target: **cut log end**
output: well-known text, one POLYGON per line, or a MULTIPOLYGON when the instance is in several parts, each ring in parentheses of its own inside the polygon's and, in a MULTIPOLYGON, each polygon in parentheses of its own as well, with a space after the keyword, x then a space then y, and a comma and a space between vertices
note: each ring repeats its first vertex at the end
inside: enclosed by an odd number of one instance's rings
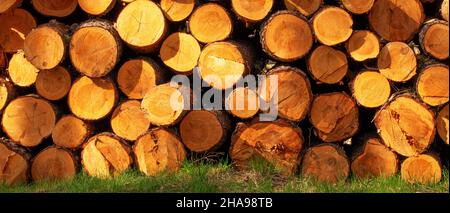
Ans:
POLYGON ((374 71, 364 71, 358 74, 352 83, 352 88, 353 95, 358 103, 363 106, 369 108, 374 108, 379 107, 385 104, 389 100, 391 93, 391 87, 389 81, 383 75, 378 72, 374 71))
POLYGON ((423 50, 428 54, 437 59, 441 60, 445 60, 449 58, 449 27, 448 22, 443 21, 433 20, 425 25, 422 30, 420 34, 420 42, 423 50))
POLYGON ((349 160, 342 148, 334 144, 322 144, 308 149, 303 157, 302 164, 301 172, 302 176, 318 182, 336 183, 344 181, 348 178, 350 171, 350 165, 349 160))
POLYGON ((39 71, 39 69, 38 69, 26 59, 23 51, 19 51, 11 57, 11 60, 9 61, 8 68, 8 73, 11 80, 14 84, 20 87, 28 87, 34 84, 36 81, 39 71))
POLYGON ((277 60, 285 62, 291 62, 300 59, 308 53, 312 47, 313 41, 313 37, 311 29, 307 21, 302 17, 290 11, 282 11, 274 14, 261 26, 260 37, 263 49, 267 54, 277 60))
POLYGON ((244 20, 244 21, 249 23, 253 23, 261 21, 268 15, 272 8, 274 4, 274 0, 259 0, 255 1, 251 0, 232 0, 231 5, 233 10, 237 15, 239 17, 244 20))
POLYGON ((179 170, 187 156, 186 152, 183 145, 180 140, 175 134, 168 130, 163 128, 157 128, 149 131, 149 132, 138 138, 133 149, 138 169, 146 175, 151 176, 155 176, 164 172, 175 172, 179 170))
POLYGON ((94 1, 90 0, 78 0, 78 3, 81 9, 87 13, 91 15, 98 16, 102 16, 106 14, 113 8, 116 3, 116 0, 98 0, 94 1))
POLYGON ((160 57, 164 64, 169 67, 174 71, 178 73, 185 74, 190 74, 197 65, 199 57, 201 52, 201 48, 198 42, 192 35, 178 32, 171 35, 164 41, 160 50, 160 57))
POLYGON ((359 178, 389 177, 394 175, 398 170, 398 164, 397 155, 386 147, 379 138, 368 138, 364 143, 362 149, 355 152, 353 158, 351 166, 352 173, 359 178))
POLYGON ((115 87, 113 83, 110 79, 96 78, 91 78, 84 76, 74 82, 68 96, 68 103, 69 107, 73 114, 82 119, 89 120, 98 120, 103 118, 107 116, 113 109, 117 101, 117 97, 118 95, 115 87))
POLYGON ((341 51, 328 46, 323 45, 316 48, 311 54, 308 60, 308 68, 314 79, 320 82, 327 84, 335 84, 341 82, 347 74, 349 67, 347 57, 345 53, 341 51))
POLYGON ((362 0, 364 1, 358 0, 341 0, 342 5, 349 11, 352 13, 357 14, 364 14, 369 12, 373 6, 375 1, 376 0, 362 0))
POLYGON ((323 0, 306 0, 308 1, 302 0, 284 0, 284 4, 287 9, 293 11, 297 11, 301 13, 301 14, 305 16, 309 16, 315 13, 320 7, 323 3, 323 0))
POLYGON ((349 138, 356 134, 359 128, 359 112, 356 104, 346 93, 332 93, 322 94, 316 97, 313 102, 310 114, 310 120, 316 131, 316 135, 322 140, 326 142, 340 142, 349 138))
POLYGON ((259 102, 260 98, 256 91, 249 88, 240 87, 235 89, 230 93, 226 99, 226 106, 229 113, 238 118, 244 119, 248 119, 254 117, 259 111, 259 102))
POLYGON ((380 43, 378 38, 373 32, 362 30, 364 31, 355 31, 348 41, 347 40, 346 47, 347 51, 351 57, 356 61, 360 62, 365 60, 377 58, 380 52, 380 43))
POLYGON ((167 18, 168 19, 173 22, 179 22, 184 20, 187 19, 192 12, 194 8, 195 4, 195 0, 161 0, 160 3, 161 9, 164 11, 167 18))
POLYGON ((80 148, 83 143, 87 140, 91 133, 91 129, 89 125, 80 119, 72 115, 68 115, 63 117, 56 123, 55 127, 52 132, 52 138, 54 143, 59 146, 70 149, 76 149, 80 148))
POLYGON ((32 3, 33 6, 36 11, 43 15, 48 16, 61 18, 62 17, 66 17, 72 14, 76 9, 78 4, 78 0, 33 0, 32 3))
POLYGON ((25 149, 19 147, 12 142, 4 139, 0 139, 0 165, 2 165, 0 172, 0 184, 13 185, 23 184, 28 182, 29 177, 29 166, 30 168, 29 159, 29 155, 25 149))
POLYGON ((426 151, 433 141, 435 134, 435 122, 433 113, 425 106, 411 97, 404 95, 396 98, 385 107, 379 111, 375 117, 375 124, 381 137, 386 145, 401 155, 409 157, 410 156, 415 156, 426 151))
POLYGON ((56 119, 56 112, 50 103, 40 98, 32 96, 23 96, 14 100, 5 108, 2 120, 3 131, 8 135, 10 139, 19 144, 26 147, 34 147, 40 144, 44 138, 47 138, 51 133, 55 125, 56 119))
POLYGON ((416 90, 421 99, 427 104, 431 106, 439 106, 445 104, 449 102, 449 69, 447 65, 441 64, 433 64, 435 65, 430 65, 423 69, 418 78, 416 86, 416 90))
POLYGON ((0 44, 3 48, 6 53, 14 53, 19 50, 23 49, 24 43, 25 38, 31 30, 35 28, 37 24, 33 16, 27 11, 23 9, 15 9, 5 13, 0 13, 0 23, 2 23, 2 27, 0 27, 0 44))
POLYGON ((34 181, 47 181, 64 180, 73 179, 77 172, 77 159, 68 151, 62 148, 54 147, 49 147, 40 152, 33 160, 31 168, 31 176, 34 181))
POLYGON ((431 184, 440 182, 442 177, 442 169, 438 158, 431 154, 422 154, 422 155, 411 157, 407 159, 402 163, 401 168, 401 175, 402 179, 412 184, 414 183, 427 184, 431 184))
POLYGON ((39 95, 49 100, 55 101, 64 98, 68 93, 71 87, 71 77, 69 72, 63 67, 58 66, 53 69, 49 70, 41 70, 37 76, 36 83, 36 90, 39 95))
POLYGON ((114 133, 119 136, 127 140, 132 141, 136 140, 139 136, 143 135, 150 127, 150 121, 146 118, 145 113, 141 108, 141 103, 136 100, 131 100, 121 103, 114 111, 110 123, 111 123, 111 127, 114 133))
POLYGON ((92 137, 83 145, 83 149, 81 153, 81 157, 83 166, 86 173, 91 176, 101 178, 108 178, 115 177, 121 174, 130 168, 132 164, 133 160, 130 156, 131 150, 129 146, 123 141, 118 137, 111 133, 101 133, 92 137))
POLYGON ((384 76, 390 80, 397 82, 404 82, 408 81, 412 78, 417 74, 417 60, 414 52, 406 43, 400 42, 392 42, 385 45, 381 51, 378 57, 378 66, 379 70, 384 76))
POLYGON ((444 142, 445 144, 449 145, 449 139, 450 141, 449 133, 450 129, 449 124, 449 106, 448 104, 443 108, 442 108, 438 115, 437 120, 437 130, 439 135, 444 142))
POLYGON ((232 20, 230 16, 224 8, 218 4, 214 3, 208 3, 202 5, 193 11, 188 23, 189 27, 192 34, 199 42, 204 43, 210 43, 227 39, 230 36, 233 29, 233 25, 232 20))
POLYGON ((312 24, 315 36, 321 43, 329 46, 333 46, 344 42, 348 40, 352 34, 353 30, 353 20, 350 14, 344 10, 340 8, 336 7, 325 7, 315 14, 313 18, 312 24))

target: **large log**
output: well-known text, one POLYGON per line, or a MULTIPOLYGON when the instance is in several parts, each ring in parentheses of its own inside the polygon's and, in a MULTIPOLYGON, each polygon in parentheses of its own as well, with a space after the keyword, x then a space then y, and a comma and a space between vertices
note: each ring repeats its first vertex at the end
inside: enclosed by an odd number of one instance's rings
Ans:
POLYGON ((310 55, 307 62, 308 69, 316 81, 327 84, 335 84, 341 82, 346 75, 349 67, 347 57, 345 53, 341 51, 325 45, 321 45, 314 50, 310 55))
POLYGON ((410 157, 403 162, 401 166, 401 175, 402 179, 410 183, 432 184, 440 182, 442 177, 442 170, 439 158, 433 154, 422 154, 422 155, 410 157))
POLYGON ((70 73, 62 66, 58 66, 54 68, 49 70, 43 70, 38 73, 36 80, 35 85, 37 93, 41 96, 49 100, 54 101, 59 100, 63 98, 68 94, 72 84, 71 77, 70 73))
POLYGON ((344 10, 340 8, 336 7, 324 7, 313 16, 312 22, 312 26, 314 33, 316 37, 321 43, 325 45, 332 46, 342 43, 348 40, 352 34, 353 30, 353 20, 350 14, 344 10))
POLYGON ((196 8, 190 17, 188 23, 189 29, 191 33, 199 42, 204 43, 210 43, 224 40, 228 38, 231 34, 233 30, 233 22, 230 15, 223 7, 218 4, 214 3, 208 3, 200 6, 196 8))
POLYGON ((12 56, 10 61, 9 62, 7 71, 10 78, 11 82, 17 86, 22 87, 29 87, 33 85, 36 81, 39 71, 39 69, 38 69, 26 59, 23 51, 19 51, 12 56))
POLYGON ((441 60, 445 60, 449 58, 449 27, 448 22, 434 19, 429 21, 428 21, 422 29, 419 35, 419 39, 422 49, 429 55, 437 59, 441 60))
POLYGON ((448 103, 449 99, 449 69, 447 65, 441 64, 433 64, 427 66, 421 71, 417 80, 416 86, 416 90, 422 101, 431 106, 439 106, 448 103))
POLYGON ((350 84, 353 96, 359 105, 369 108, 374 108, 379 107, 385 104, 389 99, 391 95, 391 86, 389 80, 382 75, 378 72, 374 71, 361 71, 354 79, 350 84))
POLYGON ((130 141, 134 141, 140 136, 144 134, 150 127, 150 122, 147 118, 145 114, 144 110, 141 109, 141 103, 136 100, 129 100, 122 103, 116 108, 112 114, 110 124, 111 124, 111 128, 116 135, 130 141))
POLYGON ((78 118, 73 115, 66 115, 59 119, 54 128, 52 132, 52 139, 54 144, 61 147, 74 150, 80 148, 83 143, 87 140, 92 133, 93 129, 91 125, 78 118))
POLYGON ((77 172, 78 168, 78 159, 69 151, 59 147, 52 146, 45 149, 40 152, 33 158, 31 168, 31 176, 34 181, 47 181, 64 180, 73 179, 77 172))
POLYGON ((201 48, 197 40, 191 35, 186 33, 177 32, 170 35, 163 43, 160 49, 160 57, 164 64, 172 70, 177 73, 182 74, 191 74, 194 68, 197 66, 201 51, 201 48))
POLYGON ((72 14, 76 9, 78 5, 78 0, 31 0, 32 4, 35 10, 39 12, 41 14, 47 16, 62 18, 62 17, 66 17, 72 14))
POLYGON ((8 139, 0 138, 0 184, 15 185, 27 183, 29 179, 30 162, 31 156, 28 150, 24 149, 8 139))
POLYGON ((348 53, 352 59, 359 62, 371 59, 377 58, 380 52, 380 42, 378 38, 375 34, 370 31, 364 30, 360 30, 358 31, 354 31, 351 37, 346 43, 346 48, 348 53))
POLYGON ((417 73, 417 61, 416 56, 414 52, 406 43, 400 42, 390 42, 383 47, 378 57, 378 66, 379 70, 384 76, 390 80, 397 82, 406 82, 413 78, 417 73))
POLYGON ((36 27, 36 21, 32 15, 27 11, 23 9, 15 9, 5 13, 0 14, 0 46, 2 46, 5 52, 9 53, 13 53, 21 49, 23 49, 24 43, 25 38, 32 29, 36 27))

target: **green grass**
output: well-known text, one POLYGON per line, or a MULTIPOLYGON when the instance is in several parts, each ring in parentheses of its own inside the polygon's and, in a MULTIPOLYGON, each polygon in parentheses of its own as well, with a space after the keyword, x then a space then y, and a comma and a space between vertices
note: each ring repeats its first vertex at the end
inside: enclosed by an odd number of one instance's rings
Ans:
POLYGON ((345 182, 334 184, 317 183, 313 181, 304 179, 298 176, 286 177, 278 175, 276 171, 268 165, 260 163, 255 163, 249 171, 237 171, 229 165, 225 163, 193 163, 192 161, 186 163, 178 173, 168 173, 155 177, 146 177, 136 171, 130 171, 116 178, 105 180, 94 178, 81 173, 72 180, 68 181, 31 183, 26 185, 12 186, 0 185, 0 192, 12 193, 19 192, 110 192, 136 192, 140 193, 151 192, 258 192, 266 193, 267 192, 325 192, 329 193, 346 192, 379 193, 414 193, 421 192, 444 193, 449 193, 449 173, 446 169, 441 183, 425 185, 404 183, 398 175, 393 177, 372 179, 368 180, 359 180, 351 177, 345 182))

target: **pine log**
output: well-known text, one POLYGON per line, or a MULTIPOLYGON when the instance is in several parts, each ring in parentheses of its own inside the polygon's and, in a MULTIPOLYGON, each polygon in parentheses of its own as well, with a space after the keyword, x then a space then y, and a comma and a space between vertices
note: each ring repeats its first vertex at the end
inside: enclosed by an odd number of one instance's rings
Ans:
POLYGON ((307 61, 308 69, 316 81, 327 84, 335 84, 341 82, 347 74, 349 67, 347 57, 345 53, 341 51, 325 45, 321 45, 314 50, 311 54, 307 61))
POLYGON ((449 102, 449 69, 447 65, 441 64, 433 64, 427 66, 421 71, 417 80, 416 87, 417 94, 418 94, 422 101, 431 106, 439 106, 445 104, 449 102))
POLYGON ((310 114, 310 121, 314 127, 317 136, 322 140, 326 142, 340 142, 350 138, 357 133, 359 126, 359 112, 356 104, 345 92, 336 92, 323 94, 316 97, 313 102, 310 114))
POLYGON ((100 133, 90 138, 83 146, 81 153, 81 161, 83 165, 85 171, 88 175, 99 178, 106 178, 115 177, 121 174, 130 168, 133 162, 131 155, 131 148, 121 139, 117 136, 111 133, 100 133))
POLYGON ((34 17, 27 11, 23 9, 15 9, 8 12, 0 14, 0 45, 6 53, 14 53, 19 50, 23 49, 24 43, 25 38, 31 30, 35 28, 37 24, 34 17))
POLYGON ((234 12, 239 18, 245 22, 247 26, 250 26, 251 24, 259 22, 266 18, 270 12, 274 4, 274 0, 231 0, 231 6, 234 12))
POLYGON ((417 74, 417 60, 414 51, 406 44, 402 42, 392 42, 385 45, 382 49, 378 57, 378 66, 379 70, 384 76, 390 80, 397 82, 404 82, 408 81, 412 78, 417 74))
POLYGON ((197 66, 199 57, 201 53, 201 48, 197 40, 191 35, 186 33, 177 32, 170 35, 163 43, 160 49, 160 57, 164 64, 172 70, 177 73, 182 74, 191 74, 195 66, 197 66))
POLYGON ((435 122, 433 113, 423 104, 408 95, 400 95, 388 104, 377 113, 374 120, 376 126, 379 134, 383 140, 385 144, 399 154, 407 157, 414 156, 425 152, 434 140, 435 132, 435 122))
POLYGON ((362 147, 354 151, 352 159, 351 168, 352 172, 356 177, 360 178, 389 177, 395 175, 398 170, 398 162, 397 155, 386 147, 379 138, 375 137, 370 137, 364 141, 362 147))
POLYGON ((449 58, 449 27, 448 22, 434 19, 426 23, 419 35, 419 39, 422 49, 429 55, 437 59, 441 60, 445 60, 449 58))
POLYGON ((270 70, 267 74, 267 80, 260 85, 260 93, 262 100, 269 104, 276 107, 279 117, 287 119, 291 121, 298 122, 304 119, 307 115, 310 109, 313 97, 311 86, 306 74, 298 68, 285 66, 281 66, 270 70), (270 78, 274 76, 278 78, 277 85, 270 85, 270 78), (271 93, 271 90, 277 93, 271 93))
POLYGON ((262 24, 260 32, 260 42, 261 42, 263 51, 274 59, 284 62, 290 62, 295 61, 305 56, 310 50, 314 41, 312 31, 305 17, 291 11, 281 11, 271 15, 267 21, 262 24))
POLYGON ((231 18, 226 9, 218 4, 214 3, 208 3, 200 6, 195 9, 190 18, 188 22, 189 29, 191 33, 199 42, 204 43, 210 43, 224 40, 228 38, 231 34, 233 30, 233 23, 231 18))
POLYGON ((98 0, 94 1, 90 0, 78 0, 78 3, 81 9, 87 13, 91 15, 97 16, 101 16, 105 15, 114 8, 115 4, 116 4, 116 0, 98 0))
POLYGON ((165 13, 166 18, 171 21, 174 22, 180 22, 188 18, 191 14, 194 9, 195 4, 195 0, 161 0, 160 3, 161 8, 165 13))
POLYGON ((24 0, 2 0, 0 3, 0 14, 3 13, 4 13, 21 5, 23 1, 24 0))
POLYGON ((141 108, 146 112, 146 117, 150 120, 151 124, 158 126, 172 126, 178 124, 187 112, 187 109, 184 108, 187 103, 192 103, 192 97, 190 101, 186 99, 190 89, 182 87, 173 87, 168 83, 166 84, 158 85, 150 90, 145 96, 141 104, 141 108))
POLYGON ((305 16, 309 16, 314 14, 321 6, 323 4, 323 0, 284 0, 284 4, 287 9, 292 11, 296 11, 300 13, 305 16))
POLYGON ((346 48, 348 53, 353 60, 360 62, 365 61, 371 59, 377 58, 380 52, 380 42, 378 38, 375 34, 370 31, 364 30, 360 30, 358 31, 354 31, 352 35, 346 44, 346 48))
POLYGON ((206 153, 215 151, 223 145, 228 138, 228 136, 231 130, 231 121, 228 117, 226 113, 222 111, 209 111, 203 110, 201 111, 192 111, 187 114, 183 119, 180 124, 179 128, 181 139, 184 145, 190 150, 197 153, 206 153))
POLYGON ((175 172, 179 170, 187 156, 185 149, 179 138, 173 133, 167 129, 161 128, 156 128, 149 131, 149 132, 138 138, 133 148, 137 168, 147 176, 155 176, 163 172, 175 172))
POLYGON ((402 179, 412 184, 414 183, 427 184, 431 184, 440 182, 442 177, 442 170, 439 158, 433 154, 422 154, 422 155, 410 157, 403 162, 401 166, 401 175, 402 179))
POLYGON ((375 1, 376 0, 340 0, 343 6, 349 11, 354 14, 364 14, 369 12, 373 6, 375 1))
POLYGON ((39 69, 38 69, 26 59, 23 51, 19 51, 12 56, 10 62, 9 60, 8 69, 8 74, 12 83, 17 86, 22 87, 28 87, 32 85, 36 82, 38 73, 39 73, 39 69))
POLYGON ((377 0, 370 11, 369 16, 369 23, 371 28, 379 35, 387 41, 408 41, 412 39, 424 21, 425 17, 424 8, 423 10, 422 3, 418 0, 377 0))
POLYGON ((304 145, 304 141, 301 129, 283 120, 278 120, 271 122, 266 122, 254 121, 248 124, 242 123, 238 123, 231 140, 230 155, 234 165, 240 169, 247 169, 251 166, 252 160, 261 158, 270 163, 283 174, 289 175, 294 173, 298 169, 300 154, 304 145))
POLYGON ((387 78, 384 77, 381 73, 374 71, 363 71, 358 74, 350 84, 351 89, 353 97, 355 98, 359 105, 369 108, 374 108, 379 107, 385 104, 389 99, 391 95, 391 86, 387 78))
POLYGON ((449 105, 447 104, 446 106, 441 109, 438 115, 437 120, 437 125, 436 123, 438 133, 441 138, 444 142, 445 144, 449 145, 449 138, 450 140, 449 133, 450 128, 449 125, 449 105))
POLYGON ((314 181, 332 183, 336 183, 344 181, 347 179, 350 173, 350 164, 349 160, 344 151, 341 147, 335 144, 322 144, 309 148, 304 155, 302 160, 301 173, 302 177, 308 178, 314 181))
POLYGON ((74 150, 80 148, 83 143, 88 139, 92 132, 92 128, 89 124, 78 118, 73 115, 67 115, 59 119, 54 128, 52 132, 52 139, 54 144, 61 147, 74 150))
POLYGON ((40 144, 45 138, 49 137, 54 127, 57 118, 56 111, 50 103, 38 97, 32 96, 22 96, 11 101, 4 111, 2 119, 2 127, 4 132, 13 141, 25 147, 34 147, 40 144))
POLYGON ((31 156, 27 150, 4 138, 0 138, 0 184, 12 185, 16 185, 23 184, 28 182, 29 178, 30 162, 31 156))
POLYGON ((130 99, 143 99, 145 95, 149 91, 156 86, 168 82, 167 72, 161 68, 156 62, 149 58, 141 58, 139 59, 132 59, 124 63, 120 68, 117 75, 117 79, 118 86, 123 93, 130 99))
POLYGON ((233 86, 246 75, 252 72, 253 64, 253 50, 247 44, 230 41, 226 42, 217 42, 207 45, 202 51, 198 63, 202 79, 212 87, 219 90, 224 90, 232 87, 233 86))
POLYGON ((240 87, 233 90, 227 97, 225 102, 226 108, 229 113, 235 117, 242 119, 248 119, 253 117, 259 112, 260 106, 260 98, 258 94, 255 90, 248 88, 240 87))
POLYGON ((449 20, 449 0, 443 0, 440 10, 442 18, 448 22, 449 20))
POLYGON ((82 23, 74 32, 70 42, 70 48, 69 53, 72 64, 80 73, 89 77, 102 77, 108 74, 113 69, 120 59, 122 51, 122 44, 119 35, 111 23, 107 21, 94 19, 82 23))
POLYGON ((10 81, 9 79, 0 75, 0 113, 6 105, 12 100, 16 97, 17 91, 16 93, 16 89, 10 81))
POLYGON ((44 70, 40 71, 37 77, 35 84, 37 93, 41 96, 49 100, 54 101, 59 100, 65 97, 68 93, 71 87, 71 76, 69 72, 62 66, 58 66, 50 70, 44 70))
POLYGON ((132 49, 142 52, 155 52, 162 42, 168 30, 168 24, 165 19, 164 14, 160 7, 154 2, 146 0, 137 0, 127 5, 120 13, 117 19, 117 31, 124 42, 132 49))
POLYGON ((48 147, 37 154, 32 161, 31 170, 31 176, 33 181, 45 181, 68 180, 73 179, 77 172, 78 168, 78 159, 74 156, 75 155, 66 149, 54 146, 50 146, 52 147, 48 147))
POLYGON ((136 100, 129 100, 120 104, 114 111, 111 118, 110 125, 111 123, 111 128, 116 135, 122 138, 130 141, 134 141, 140 136, 147 132, 150 127, 150 121, 146 118, 145 113, 141 108, 141 103, 136 100))
POLYGON ((352 34, 353 30, 353 20, 351 15, 344 10, 340 8, 336 7, 325 7, 316 13, 313 17, 312 22, 312 26, 314 34, 319 41, 320 42, 325 45, 332 46, 342 43, 348 40, 352 34))
POLYGON ((62 18, 62 17, 66 17, 72 14, 76 9, 78 5, 78 1, 76 0, 31 0, 32 4, 35 10, 41 14, 47 16, 62 18))
POLYGON ((110 79, 106 78, 91 78, 84 76, 75 81, 72 86, 69 93, 68 98, 68 105, 72 113, 78 117, 85 120, 99 120, 107 116, 113 109, 118 99, 118 93, 114 84, 110 79))

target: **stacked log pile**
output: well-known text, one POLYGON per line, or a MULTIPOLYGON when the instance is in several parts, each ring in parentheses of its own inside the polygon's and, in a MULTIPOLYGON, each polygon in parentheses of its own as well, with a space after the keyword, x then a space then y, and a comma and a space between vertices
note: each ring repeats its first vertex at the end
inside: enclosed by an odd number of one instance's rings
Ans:
POLYGON ((264 159, 285 175, 295 175, 331 183, 347 180, 350 175, 360 178, 386 177, 398 174, 409 183, 435 183, 441 180, 443 165, 448 165, 449 141, 449 45, 448 0, 421 1, 417 0, 224 0, 220 1, 194 0, 0 0, 0 96, 1 127, 0 154, 0 183, 13 185, 33 181, 71 179, 81 170, 89 175, 101 178, 112 178, 134 168, 149 176, 178 171, 186 159, 225 152, 236 169, 248 169, 254 159, 264 159), (205 87, 200 95, 223 94, 212 99, 224 101, 221 109, 192 110, 184 108, 203 98, 185 95, 195 93, 192 84, 198 69, 205 87), (257 88, 238 84, 244 77, 257 75, 278 78, 276 94, 266 91, 274 83, 263 80, 257 88), (170 79, 176 75, 187 76, 191 81, 191 86, 173 84, 170 79), (277 117, 272 121, 264 121, 257 116, 271 110, 277 110, 277 117), (210 80, 209 75, 217 77, 219 81, 210 80), (275 103, 275 109, 263 107, 275 103), (241 108, 237 100, 244 100, 241 108), (179 107, 172 105, 174 99, 179 107))

